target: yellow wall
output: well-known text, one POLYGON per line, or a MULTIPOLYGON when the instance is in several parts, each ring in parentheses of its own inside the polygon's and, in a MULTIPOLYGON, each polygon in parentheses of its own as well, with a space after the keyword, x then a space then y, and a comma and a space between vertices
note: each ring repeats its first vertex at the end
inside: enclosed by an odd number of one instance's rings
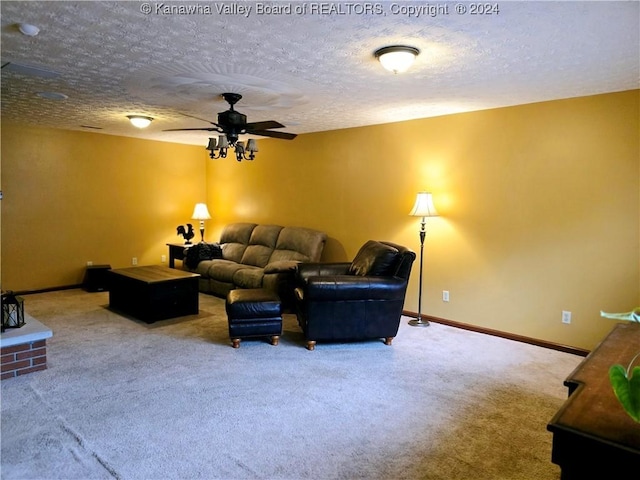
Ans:
POLYGON ((161 264, 161 256, 167 254, 166 242, 182 241, 176 234, 176 226, 194 221, 189 220, 195 203, 206 199, 205 171, 206 161, 202 154, 202 148, 99 134, 49 129, 31 128, 2 124, 2 145, 2 289, 29 290, 78 284, 82 282, 86 263, 109 264, 114 268, 130 266, 135 256, 140 264, 161 264))
MULTIPOLYGON (((209 227, 215 239, 225 222, 242 220, 305 226, 325 231, 331 236, 324 256, 325 260, 350 260, 368 238, 395 241, 419 250, 419 219, 408 216, 418 190, 431 190, 441 217, 427 219, 422 313, 439 317, 583 348, 592 348, 612 327, 614 321, 600 318, 599 310, 627 311, 640 304, 640 182, 639 91, 631 91, 376 126, 304 135, 292 141, 262 140, 256 161, 212 160, 208 163, 208 203, 215 213, 209 227), (561 310, 572 311, 572 325, 561 324, 561 310), (442 302, 442 290, 450 290, 450 303, 442 302)), ((418 266, 416 261, 405 309, 417 312, 418 266)))
MULTIPOLYGON (((2 125, 2 287, 16 290, 45 288, 80 283, 86 261, 127 267, 135 255, 141 264, 159 263, 169 241, 179 241, 174 227, 188 222, 194 203, 205 199, 214 218, 207 222, 207 240, 216 240, 226 222, 239 221, 304 226, 325 231, 331 236, 323 257, 328 260, 349 260, 369 238, 395 241, 419 251, 419 219, 407 216, 418 190, 431 190, 441 217, 427 219, 423 309, 426 314, 582 348, 592 348, 612 327, 614 321, 600 318, 599 310, 626 311, 640 304, 640 180, 639 91, 631 91, 376 126, 302 135, 292 141, 264 139, 256 161, 209 160, 202 148, 95 134, 2 125), (561 324, 561 310, 573 312, 573 324, 561 324), (441 296, 444 289, 450 290, 451 302, 443 304, 441 296)), ((417 311, 418 266, 416 261, 407 297, 406 310, 417 311)))

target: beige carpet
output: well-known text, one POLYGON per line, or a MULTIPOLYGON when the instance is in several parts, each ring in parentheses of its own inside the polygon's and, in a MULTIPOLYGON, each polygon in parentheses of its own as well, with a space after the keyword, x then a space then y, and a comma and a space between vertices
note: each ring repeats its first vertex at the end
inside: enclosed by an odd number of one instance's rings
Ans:
POLYGON ((277 347, 261 340, 243 341, 240 349, 230 348, 223 300, 201 294, 200 315, 148 324, 115 314, 107 308, 108 294, 72 290, 25 296, 25 310, 55 331, 48 343, 49 369, 2 382, 1 478, 6 479, 304 479, 558 480, 559 468, 550 462, 551 436, 545 426, 567 396, 562 382, 582 359, 572 355, 436 324, 426 329, 410 327, 404 318, 398 336, 390 348, 379 341, 345 344, 319 344, 313 352, 307 351, 294 316, 286 315, 283 339, 277 347))

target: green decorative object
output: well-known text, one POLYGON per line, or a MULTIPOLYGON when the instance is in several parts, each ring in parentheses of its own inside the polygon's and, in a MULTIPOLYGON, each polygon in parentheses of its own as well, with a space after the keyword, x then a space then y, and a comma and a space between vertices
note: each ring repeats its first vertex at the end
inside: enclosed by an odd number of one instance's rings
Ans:
MULTIPOLYGON (((633 358, 626 369, 622 365, 616 364, 609 368, 609 378, 613 388, 614 393, 624 409, 634 421, 640 423, 640 366, 633 367, 634 362, 640 357, 640 351, 633 358)), ((625 320, 640 323, 640 307, 637 307, 630 312, 624 313, 611 313, 601 312, 602 317, 620 320, 625 320)))
POLYGON ((617 364, 612 366, 609 370, 609 377, 615 394, 625 410, 635 421, 640 423, 640 366, 633 367, 633 370, 631 370, 633 364, 640 354, 640 351, 632 360, 626 370, 622 365, 617 364))
POLYGON ((630 312, 624 313, 608 313, 601 311, 601 316, 607 318, 621 320, 626 320, 640 323, 640 307, 636 307, 635 309, 630 312))

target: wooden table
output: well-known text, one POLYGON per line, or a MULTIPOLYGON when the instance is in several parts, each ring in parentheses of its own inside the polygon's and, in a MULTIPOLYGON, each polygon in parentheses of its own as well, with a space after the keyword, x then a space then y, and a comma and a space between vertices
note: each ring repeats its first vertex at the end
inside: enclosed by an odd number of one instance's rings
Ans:
POLYGON ((159 320, 198 313, 199 309, 199 301, 198 280, 200 275, 176 269, 154 265, 109 270, 109 307, 130 315, 149 323, 159 320))
POLYGON ((640 323, 624 323, 616 326, 610 333, 569 376, 564 383, 568 388, 570 396, 546 428, 553 433, 552 461, 562 468, 561 480, 586 479, 609 479, 636 478, 640 469, 640 424, 635 422, 624 410, 616 398, 609 381, 608 370, 613 364, 621 364, 625 368, 640 349, 640 323))
POLYGON ((184 254, 184 250, 193 246, 193 243, 189 244, 179 243, 166 243, 169 248, 169 268, 175 268, 175 260, 184 260, 185 256, 184 254))

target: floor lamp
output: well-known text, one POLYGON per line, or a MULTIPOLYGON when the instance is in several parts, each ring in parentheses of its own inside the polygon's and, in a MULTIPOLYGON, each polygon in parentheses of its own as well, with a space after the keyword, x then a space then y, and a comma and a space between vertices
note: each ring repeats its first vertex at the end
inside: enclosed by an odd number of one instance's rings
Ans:
POLYGON ((192 218, 200 221, 201 242, 204 242, 204 220, 212 219, 208 211, 207 205, 204 203, 199 203, 195 205, 195 206, 192 218))
POLYGON ((428 326, 430 325, 428 321, 422 319, 422 314, 421 310, 422 306, 422 292, 423 270, 423 258, 424 242, 426 234, 426 217, 439 216, 433 204, 432 194, 427 192, 418 192, 415 203, 409 215, 414 216, 421 217, 420 242, 420 261, 419 284, 418 315, 416 319, 412 319, 408 323, 413 326, 428 326))

